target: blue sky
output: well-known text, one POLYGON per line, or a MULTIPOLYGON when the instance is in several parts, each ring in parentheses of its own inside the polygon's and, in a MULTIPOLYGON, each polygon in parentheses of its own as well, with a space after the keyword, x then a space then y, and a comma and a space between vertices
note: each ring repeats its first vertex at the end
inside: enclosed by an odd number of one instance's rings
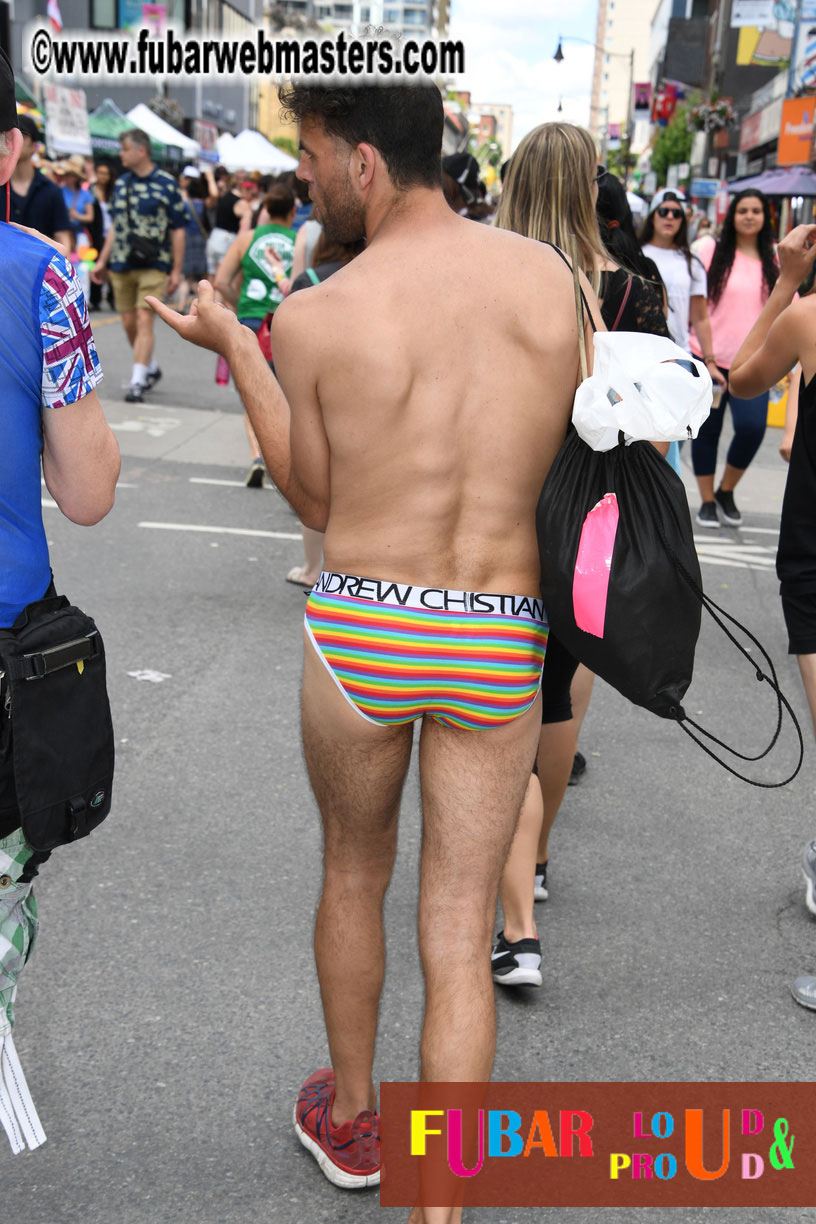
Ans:
POLYGON ((584 125, 588 123, 594 49, 579 42, 564 41, 564 61, 557 65, 553 59, 559 35, 594 39, 598 0, 498 0, 451 0, 449 36, 465 41, 466 73, 454 83, 459 88, 469 89, 474 102, 512 104, 514 111, 514 145, 536 124, 559 118, 584 125), (561 115, 556 114, 560 97, 564 101, 561 115))

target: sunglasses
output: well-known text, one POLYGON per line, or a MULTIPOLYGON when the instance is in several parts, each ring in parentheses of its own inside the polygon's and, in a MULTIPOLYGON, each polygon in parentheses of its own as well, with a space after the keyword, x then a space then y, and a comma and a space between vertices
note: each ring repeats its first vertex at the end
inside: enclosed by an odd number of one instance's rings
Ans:
POLYGON ((666 206, 659 206, 656 211, 658 216, 661 218, 671 217, 673 219, 682 219, 683 215, 684 215, 682 210, 678 208, 673 208, 666 206))

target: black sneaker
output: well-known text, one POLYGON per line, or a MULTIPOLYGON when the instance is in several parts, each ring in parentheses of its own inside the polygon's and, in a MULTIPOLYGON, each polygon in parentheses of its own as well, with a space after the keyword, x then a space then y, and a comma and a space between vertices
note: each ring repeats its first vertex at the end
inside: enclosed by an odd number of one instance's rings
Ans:
POLYGON ((720 524, 717 511, 717 503, 714 501, 708 501, 702 503, 700 508, 696 516, 696 522, 701 526, 707 528, 718 528, 720 524))
POLYGON ((577 785, 586 770, 587 765, 585 756, 580 752, 576 752, 568 782, 569 786, 577 785))
POLYGON ((538 938, 528 938, 512 943, 506 941, 503 930, 497 935, 491 958, 491 969, 494 982, 505 986, 528 985, 540 987, 542 985, 540 943, 538 938))
POLYGON ((147 374, 146 389, 151 391, 162 377, 162 371, 157 367, 155 371, 148 371, 147 374))
POLYGON ((742 523, 742 516, 735 503, 734 499, 733 492, 720 489, 715 492, 716 512, 723 523, 728 525, 737 526, 742 523))
POLYGON ((124 397, 126 402, 130 403, 143 404, 144 400, 143 394, 144 388, 139 384, 132 384, 124 397))
POLYGON ((245 484, 247 488, 259 488, 263 487, 265 472, 264 462, 259 456, 253 462, 246 477, 245 484))
POLYGON ((547 870, 548 862, 537 863, 535 867, 534 892, 534 901, 545 901, 548 899, 547 878, 547 870))

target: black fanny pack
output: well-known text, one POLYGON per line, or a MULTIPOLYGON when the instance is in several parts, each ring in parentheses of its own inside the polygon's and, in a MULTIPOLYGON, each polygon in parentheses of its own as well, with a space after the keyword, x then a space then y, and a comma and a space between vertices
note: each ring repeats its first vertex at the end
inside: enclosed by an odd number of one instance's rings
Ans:
POLYGON ((130 247, 128 255, 128 262, 134 269, 141 269, 149 267, 156 261, 160 252, 158 242, 135 233, 130 233, 130 247))
POLYGON ((10 749, 20 820, 25 838, 35 850, 46 851, 89 834, 110 812, 114 766, 114 738, 107 690, 104 644, 93 620, 61 596, 52 596, 27 605, 10 629, 0 629, 0 744, 10 749))

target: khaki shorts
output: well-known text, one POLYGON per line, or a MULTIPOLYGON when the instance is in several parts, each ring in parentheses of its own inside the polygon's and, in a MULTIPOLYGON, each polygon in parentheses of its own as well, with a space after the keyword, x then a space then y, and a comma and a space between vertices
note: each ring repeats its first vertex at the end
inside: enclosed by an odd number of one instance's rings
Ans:
POLYGON ((134 311, 138 308, 150 309, 144 304, 144 298, 148 293, 161 299, 168 274, 160 270, 150 268, 146 269, 109 272, 114 295, 115 309, 120 312, 134 311))

